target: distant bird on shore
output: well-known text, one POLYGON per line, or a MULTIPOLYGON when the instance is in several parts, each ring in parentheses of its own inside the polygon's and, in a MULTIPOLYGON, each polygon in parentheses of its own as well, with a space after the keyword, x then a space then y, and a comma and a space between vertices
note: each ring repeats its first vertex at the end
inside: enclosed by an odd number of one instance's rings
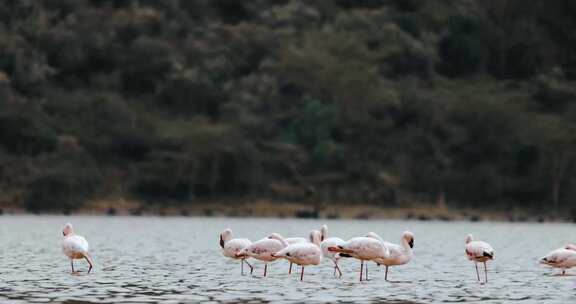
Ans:
POLYGON ((540 263, 544 264, 551 267, 558 268, 562 269, 561 275, 565 275, 568 268, 576 267, 576 247, 570 244, 566 246, 552 251, 545 256, 540 259, 540 263))
POLYGON ((477 276, 478 281, 481 281, 479 275, 477 263, 480 262, 484 264, 485 274, 485 283, 488 282, 486 262, 494 259, 494 250, 491 245, 485 242, 481 241, 475 241, 472 235, 468 234, 465 240, 465 251, 468 259, 474 262, 475 264, 477 276))
MULTIPOLYGON (((389 257, 390 253, 387 247, 380 241, 376 239, 368 237, 355 237, 341 245, 330 247, 327 250, 334 252, 344 253, 361 261, 360 276, 360 281, 362 281, 362 277, 365 261, 372 261, 389 257)), ((365 280, 368 280, 367 267, 366 269, 365 280)))
POLYGON ((331 260, 334 264, 334 271, 333 275, 336 276, 337 271, 340 277, 343 275, 339 267, 338 262, 341 258, 346 257, 350 257, 350 255, 343 253, 331 251, 328 249, 331 247, 336 247, 345 243, 341 238, 335 237, 326 238, 328 233, 328 229, 326 225, 323 225, 321 229, 321 240, 320 246, 322 253, 324 257, 331 260))
POLYGON ((280 257, 273 256, 273 254, 278 252, 288 246, 288 245, 280 235, 276 233, 272 233, 269 237, 257 241, 246 247, 236 254, 239 257, 243 257, 241 256, 250 257, 265 262, 264 273, 264 277, 268 276, 267 275, 267 269, 268 263, 276 260, 280 257))
POLYGON ((388 270, 389 266, 395 266, 407 264, 411 260, 413 256, 414 238, 414 233, 407 231, 405 231, 402 236, 400 245, 399 245, 384 241, 380 236, 373 232, 369 232, 366 236, 375 238, 383 242, 385 246, 390 250, 390 254, 387 258, 377 259, 374 260, 377 264, 386 266, 385 275, 385 279, 387 282, 388 270))
POLYGON ((243 275, 244 262, 250 267, 250 273, 252 274, 253 270, 253 266, 245 260, 249 257, 245 254, 239 254, 243 249, 251 245, 252 243, 249 239, 243 238, 232 238, 232 229, 225 229, 220 235, 220 239, 219 243, 222 248, 222 252, 224 256, 237 260, 241 260, 241 274, 243 275))
POLYGON ((319 231, 313 230, 310 234, 310 242, 301 243, 297 243, 289 245, 280 251, 272 255, 275 257, 283 258, 293 263, 301 266, 301 274, 300 279, 302 282, 304 273, 305 266, 313 265, 317 265, 321 262, 322 258, 322 252, 319 246, 321 235, 319 231))
POLYGON ((65 255, 70 259, 71 265, 72 273, 75 273, 73 259, 84 259, 88 262, 89 266, 88 273, 90 273, 93 267, 93 261, 89 253, 89 245, 85 238, 81 236, 74 233, 73 227, 71 223, 66 223, 63 229, 63 233, 62 250, 65 255))

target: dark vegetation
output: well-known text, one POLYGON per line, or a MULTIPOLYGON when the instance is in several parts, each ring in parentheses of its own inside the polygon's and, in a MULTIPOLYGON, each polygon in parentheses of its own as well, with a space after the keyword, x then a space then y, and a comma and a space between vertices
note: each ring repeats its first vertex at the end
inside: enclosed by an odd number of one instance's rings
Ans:
POLYGON ((184 204, 222 200, 257 199, 362 203, 401 207, 416 202, 454 207, 523 208, 541 211, 569 210, 576 198, 576 0, 441 0, 258 0, 248 1, 226 0, 6 0, 0 2, 0 204, 21 206, 33 210, 71 210, 94 198, 130 198, 149 203, 184 204))

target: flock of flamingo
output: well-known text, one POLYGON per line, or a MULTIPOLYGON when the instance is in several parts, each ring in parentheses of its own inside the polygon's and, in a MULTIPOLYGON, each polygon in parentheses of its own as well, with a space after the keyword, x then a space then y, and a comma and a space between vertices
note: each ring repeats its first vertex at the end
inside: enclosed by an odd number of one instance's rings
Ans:
MULTIPOLYGON (((338 263, 341 258, 354 258, 360 261, 360 281, 368 279, 368 261, 385 266, 385 280, 388 281, 388 267, 407 264, 413 258, 414 236, 413 232, 405 231, 402 235, 400 245, 384 241, 377 233, 370 232, 363 236, 355 237, 347 241, 337 237, 327 237, 328 233, 327 225, 323 225, 320 230, 311 230, 308 239, 299 237, 284 238, 279 233, 272 233, 267 237, 252 243, 248 238, 233 238, 232 229, 226 229, 221 233, 219 242, 223 255, 235 260, 240 260, 241 266, 241 274, 244 275, 244 264, 248 265, 252 275, 254 268, 247 260, 251 258, 264 262, 264 278, 267 274, 268 263, 281 259, 285 259, 290 262, 288 274, 292 273, 293 263, 301 266, 300 280, 303 280, 305 266, 319 265, 323 258, 331 260, 334 266, 334 276, 342 277, 342 273, 338 263)), ((470 234, 465 237, 465 252, 468 259, 474 262, 478 281, 484 283, 488 283, 488 274, 486 262, 494 259, 494 249, 487 242, 475 240, 470 234), (485 279, 481 281, 477 263, 483 263, 484 267, 485 279)), ((92 270, 94 262, 89 252, 89 245, 85 238, 74 233, 73 225, 67 222, 63 229, 62 251, 70 259, 72 271, 74 274, 74 259, 85 259, 89 265, 88 274, 92 270)), ((561 275, 565 275, 567 269, 576 266, 576 245, 570 243, 564 247, 554 250, 540 259, 540 263, 563 270, 561 275)))

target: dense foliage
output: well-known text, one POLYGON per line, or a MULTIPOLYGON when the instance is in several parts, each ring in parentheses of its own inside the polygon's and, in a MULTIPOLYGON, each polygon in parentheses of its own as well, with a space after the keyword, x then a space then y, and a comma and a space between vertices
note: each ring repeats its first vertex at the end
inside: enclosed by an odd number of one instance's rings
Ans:
POLYGON ((490 206, 496 208, 566 209, 576 197, 576 0, 328 0, 316 1, 294 0, 4 0, 0 4, 0 201, 34 209, 72 209, 93 198, 131 198, 153 203, 166 202, 188 204, 200 201, 269 198, 275 200, 302 200, 307 197, 326 202, 361 202, 390 206, 446 201, 451 206, 490 206))

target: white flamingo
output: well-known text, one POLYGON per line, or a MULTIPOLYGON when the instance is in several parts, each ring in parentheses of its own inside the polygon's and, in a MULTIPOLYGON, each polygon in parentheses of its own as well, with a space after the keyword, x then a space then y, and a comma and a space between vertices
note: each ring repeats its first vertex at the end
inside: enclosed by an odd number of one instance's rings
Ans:
POLYGON ((570 244, 565 247, 557 249, 552 251, 542 258, 540 259, 540 263, 544 264, 551 267, 563 269, 561 275, 565 275, 567 269, 574 267, 576 267, 576 247, 572 247, 570 244))
MULTIPOLYGON (((290 238, 285 238, 284 241, 289 245, 300 243, 305 243, 308 241, 304 238, 300 237, 288 237, 290 238)), ((290 261, 288 274, 291 274, 293 263, 290 261)))
POLYGON ((338 262, 341 258, 346 257, 350 257, 350 255, 343 253, 330 251, 329 248, 332 247, 336 247, 341 245, 346 242, 340 238, 336 237, 325 238, 328 233, 328 229, 326 225, 323 225, 321 229, 321 238, 322 242, 320 243, 320 247, 322 251, 324 257, 331 260, 334 264, 334 271, 333 275, 336 276, 336 272, 338 272, 340 277, 343 275, 339 267, 338 262))
POLYGON ((244 262, 249 266, 252 274, 253 268, 251 264, 245 260, 249 257, 246 255, 239 255, 240 251, 245 248, 251 245, 252 243, 249 239, 243 238, 237 238, 233 239, 232 233, 232 229, 225 229, 220 235, 220 239, 219 243, 222 248, 222 252, 224 256, 237 260, 241 260, 241 274, 243 275, 244 262))
POLYGON ((239 257, 244 256, 251 257, 264 262, 265 263, 264 272, 264 277, 268 276, 267 275, 267 267, 269 262, 273 262, 279 258, 272 255, 277 252, 278 252, 284 248, 288 246, 288 245, 280 235, 273 233, 268 237, 255 242, 241 250, 237 255, 239 257))
POLYGON ((379 240, 383 242, 385 246, 389 249, 390 253, 389 257, 381 259, 374 260, 377 264, 386 266, 385 275, 385 279, 387 282, 388 270, 389 266, 395 266, 407 264, 411 260, 413 256, 414 238, 414 233, 406 231, 402 234, 401 241, 401 245, 399 245, 384 241, 380 236, 373 232, 370 232, 365 236, 374 238, 379 240))
POLYGON ((85 238, 81 236, 74 233, 73 227, 71 223, 66 223, 63 229, 63 233, 62 250, 65 255, 69 258, 71 263, 72 273, 75 273, 73 261, 75 259, 84 259, 88 262, 89 266, 88 273, 92 270, 94 264, 92 259, 89 253, 89 245, 85 238))
MULTIPOLYGON (((308 239, 300 237, 291 237, 289 238, 285 238, 284 241, 289 245, 301 243, 314 242, 310 239, 308 239)), ((290 262, 288 275, 289 274, 291 274, 293 263, 294 262, 288 261, 290 262)), ((312 231, 316 231, 318 230, 314 230, 312 231)), ((319 245, 318 243, 317 245, 319 245)))
POLYGON ((275 257, 283 258, 291 262, 301 266, 301 275, 300 280, 303 281, 304 270, 305 266, 312 265, 317 265, 321 262, 322 258, 322 252, 319 246, 321 236, 319 231, 315 230, 310 233, 310 242, 301 243, 297 243, 289 245, 285 248, 278 252, 272 255, 275 257))
MULTIPOLYGON (((376 239, 367 237, 355 237, 340 245, 328 248, 329 251, 336 252, 344 253, 349 255, 354 258, 361 260, 360 281, 362 281, 362 274, 364 267, 364 261, 368 261, 378 259, 387 258, 390 254, 388 248, 380 241, 376 239)), ((365 279, 368 280, 367 267, 366 269, 365 279)))
POLYGON ((477 276, 478 281, 481 281, 479 275, 477 263, 481 261, 484 265, 485 273, 485 283, 489 282, 488 281, 487 274, 487 269, 486 262, 494 259, 494 250, 491 245, 485 242, 481 241, 475 241, 472 235, 468 234, 465 240, 465 251, 468 259, 474 262, 475 264, 477 276))

